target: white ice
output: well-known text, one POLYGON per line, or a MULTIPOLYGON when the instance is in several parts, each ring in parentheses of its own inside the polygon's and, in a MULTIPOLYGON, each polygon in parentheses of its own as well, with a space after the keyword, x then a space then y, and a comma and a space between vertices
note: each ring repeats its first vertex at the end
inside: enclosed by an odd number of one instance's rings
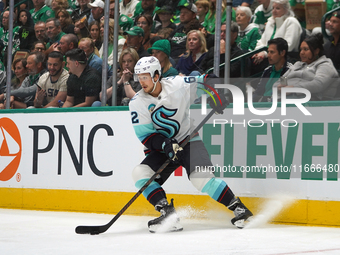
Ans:
POLYGON ((148 216, 131 216, 123 215, 104 233, 94 236, 76 234, 74 229, 78 225, 103 225, 110 221, 114 215, 64 212, 29 211, 24 210, 0 209, 0 255, 47 255, 51 254, 66 255, 86 255, 131 254, 135 255, 144 254, 178 254, 183 255, 196 254, 259 254, 263 255, 276 254, 340 254, 340 228, 266 224, 257 227, 241 230, 236 228, 229 223, 229 219, 225 219, 219 213, 206 215, 206 219, 189 218, 192 213, 186 209, 184 214, 179 212, 182 216, 181 221, 184 228, 182 232, 154 234, 149 233, 147 227, 147 221, 153 218, 148 216))

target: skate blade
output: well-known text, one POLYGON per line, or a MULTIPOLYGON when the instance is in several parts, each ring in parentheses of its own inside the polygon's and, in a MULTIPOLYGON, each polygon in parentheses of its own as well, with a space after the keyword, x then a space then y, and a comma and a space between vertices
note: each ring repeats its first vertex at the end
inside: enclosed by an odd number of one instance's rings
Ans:
POLYGON ((251 216, 245 220, 243 219, 238 220, 234 222, 234 224, 237 228, 242 229, 248 224, 252 221, 253 216, 251 216))
POLYGON ((167 224, 158 224, 149 226, 149 231, 152 233, 158 233, 175 232, 182 231, 183 229, 182 225, 178 222, 171 226, 167 226, 167 224))

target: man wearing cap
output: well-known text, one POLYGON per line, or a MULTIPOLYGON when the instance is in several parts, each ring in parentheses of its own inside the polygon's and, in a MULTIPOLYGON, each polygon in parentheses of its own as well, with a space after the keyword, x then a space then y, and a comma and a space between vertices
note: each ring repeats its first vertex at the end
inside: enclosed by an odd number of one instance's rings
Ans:
POLYGON ((324 49, 325 56, 331 59, 335 68, 336 68, 339 73, 340 71, 340 41, 339 43, 340 35, 340 11, 338 11, 334 13, 330 19, 327 24, 328 29, 330 32, 332 36, 332 38, 325 44, 324 49))
POLYGON ((169 59, 171 49, 169 41, 166 39, 162 40, 159 40, 154 43, 151 48, 147 49, 150 54, 158 59, 161 65, 162 77, 165 77, 174 76, 178 75, 178 71, 173 67, 169 59))
MULTIPOLYGON (((225 62, 225 54, 226 40, 229 39, 231 48, 230 49, 230 59, 235 58, 245 53, 237 46, 236 42, 235 42, 238 36, 239 28, 236 22, 232 22, 230 30, 230 36, 226 36, 226 23, 221 24, 221 29, 220 52, 220 64, 225 62)), ((202 61, 200 65, 200 69, 206 71, 211 68, 212 68, 214 64, 215 49, 214 47, 209 49, 209 50, 202 61)), ((241 62, 239 61, 230 65, 230 77, 235 78, 241 76, 241 62)), ((220 70, 220 77, 224 77, 224 68, 220 70)))
POLYGON ((180 23, 175 30, 171 33, 170 37, 171 49, 171 57, 176 61, 178 60, 181 55, 185 53, 186 49, 186 43, 187 35, 184 31, 184 26, 191 21, 195 19, 196 19, 196 15, 197 9, 196 5, 192 3, 186 3, 178 8, 180 8, 180 23))
POLYGON ((92 3, 90 3, 89 2, 88 7, 91 8, 91 15, 89 16, 88 23, 89 24, 93 21, 95 20, 99 22, 100 22, 101 17, 105 16, 104 15, 104 5, 105 5, 103 1, 101 0, 96 0, 92 3))
POLYGON ((167 28, 176 29, 176 26, 171 20, 173 16, 173 9, 171 6, 165 5, 156 11, 156 13, 158 16, 161 23, 161 25, 156 27, 155 29, 155 33, 157 33, 160 29, 167 28))
POLYGON ((41 21, 46 22, 47 19, 55 17, 55 14, 53 10, 47 6, 45 4, 45 0, 33 0, 33 2, 34 8, 30 10, 31 16, 32 18, 34 23, 41 21))
POLYGON ((122 34, 127 35, 127 36, 123 50, 128 47, 134 48, 137 52, 140 58, 147 56, 149 56, 148 52, 145 50, 142 44, 143 39, 144 35, 144 32, 142 28, 137 26, 133 26, 132 28, 127 31, 126 31, 122 34))
POLYGON ((87 58, 85 52, 82 50, 77 48, 69 51, 66 53, 67 65, 70 74, 67 83, 67 97, 63 107, 87 107, 91 106, 94 101, 98 100, 101 87, 101 76, 98 71, 92 68, 87 65, 87 58))
POLYGON ((132 17, 136 8, 136 6, 139 2, 139 0, 124 0, 120 2, 120 14, 127 15, 125 16, 132 17))

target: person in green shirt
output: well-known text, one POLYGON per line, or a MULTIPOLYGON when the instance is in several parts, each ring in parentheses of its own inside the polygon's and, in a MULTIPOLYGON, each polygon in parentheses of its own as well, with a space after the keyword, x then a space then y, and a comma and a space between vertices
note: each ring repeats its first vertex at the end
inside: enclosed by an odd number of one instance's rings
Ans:
POLYGON ((54 44, 58 44, 62 36, 66 34, 62 31, 60 22, 59 20, 55 18, 51 18, 46 21, 46 32, 48 39, 49 37, 49 42, 47 43, 46 48, 50 48, 53 44, 56 48, 58 46, 54 44))
POLYGON ((148 53, 158 59, 161 65, 162 71, 162 77, 165 77, 174 76, 178 75, 178 71, 173 67, 169 59, 171 48, 169 40, 165 39, 154 42, 154 44, 148 49, 148 53))
MULTIPOLYGON (((211 3, 210 8, 206 16, 204 21, 203 26, 209 33, 213 34, 215 33, 215 29, 216 11, 216 0, 211 0, 210 3, 211 3)), ((222 8, 221 13, 222 11, 221 24, 223 24, 226 20, 226 0, 222 0, 222 8)), ((236 21, 236 14, 234 9, 232 9, 232 21, 236 21)))
POLYGON ((250 20, 252 16, 252 12, 250 8, 245 6, 238 6, 236 10, 236 21, 239 26, 239 31, 238 36, 236 42, 239 47, 243 50, 247 51, 251 51, 255 49, 257 42, 261 37, 258 26, 254 23, 250 23, 250 20))
MULTIPOLYGON (((5 11, 3 14, 2 19, 2 25, 0 29, 0 40, 1 46, 0 61, 5 62, 5 56, 7 56, 8 37, 9 35, 9 11, 5 11)), ((19 50, 20 43, 19 34, 20 27, 18 26, 17 26, 13 28, 13 46, 12 53, 13 53, 17 50, 19 50)))
POLYGON ((261 78, 256 90, 253 95, 253 102, 262 102, 271 101, 272 91, 273 84, 282 76, 283 76, 292 64, 287 62, 288 42, 282 38, 278 37, 279 38, 272 39, 268 41, 268 61, 270 65, 264 71, 261 78))
POLYGON ((257 0, 257 1, 259 5, 255 10, 254 12, 254 16, 253 23, 257 24, 259 27, 261 32, 263 32, 265 28, 268 18, 272 16, 272 4, 271 0, 257 0))
POLYGON ((155 16, 155 12, 160 8, 158 7, 156 7, 156 0, 142 0, 137 3, 134 14, 132 18, 134 19, 140 15, 143 14, 148 14, 153 17, 155 16))
POLYGON ((56 17, 55 16, 54 11, 49 7, 45 5, 45 0, 33 0, 33 2, 34 8, 30 10, 30 12, 32 16, 33 22, 35 23, 39 21, 41 21, 45 22, 50 18, 56 17))

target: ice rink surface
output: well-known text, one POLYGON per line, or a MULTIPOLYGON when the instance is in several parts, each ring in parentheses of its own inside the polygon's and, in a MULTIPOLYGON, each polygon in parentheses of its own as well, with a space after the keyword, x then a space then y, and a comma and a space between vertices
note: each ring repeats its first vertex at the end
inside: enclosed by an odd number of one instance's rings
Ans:
POLYGON ((211 215, 206 219, 193 219, 185 215, 180 219, 184 228, 183 232, 154 234, 148 233, 147 222, 154 217, 138 216, 121 216, 106 232, 99 235, 79 235, 75 233, 75 227, 79 225, 102 225, 108 223, 114 215, 64 212, 55 212, 0 209, 0 255, 47 255, 51 254, 66 255, 86 255, 129 254, 133 255, 144 254, 177 254, 181 255, 198 254, 259 254, 263 255, 292 254, 340 254, 340 228, 314 227, 286 225, 263 224, 257 227, 241 230, 236 228, 229 223, 228 215, 223 217, 219 214, 211 215))

